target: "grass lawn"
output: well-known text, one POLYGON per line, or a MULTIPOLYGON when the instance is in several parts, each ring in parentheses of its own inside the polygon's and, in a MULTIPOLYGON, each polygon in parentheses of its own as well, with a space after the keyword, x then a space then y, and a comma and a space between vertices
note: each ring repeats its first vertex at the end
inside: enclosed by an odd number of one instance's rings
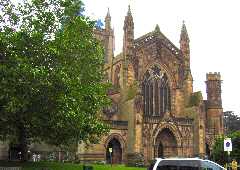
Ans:
MULTIPOLYGON (((0 167, 3 166, 17 167, 21 166, 22 168, 22 170, 83 170, 83 166, 80 164, 65 163, 51 162, 39 162, 35 163, 31 162, 26 163, 14 162, 0 162, 0 167)), ((113 165, 111 168, 111 165, 91 165, 93 166, 93 170, 145 170, 148 168, 125 167, 124 165, 113 165)))

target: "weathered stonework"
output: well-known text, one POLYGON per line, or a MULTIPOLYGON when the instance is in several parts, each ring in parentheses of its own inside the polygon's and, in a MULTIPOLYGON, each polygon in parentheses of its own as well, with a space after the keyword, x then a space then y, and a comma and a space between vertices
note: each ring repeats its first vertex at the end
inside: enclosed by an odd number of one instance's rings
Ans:
MULTIPOLYGON (((134 40, 134 23, 130 8, 124 21, 123 52, 111 59, 112 63, 106 63, 106 72, 113 77, 106 79, 113 83, 114 87, 119 87, 118 95, 118 99, 112 95, 109 96, 118 104, 119 108, 114 117, 109 119, 116 121, 126 121, 128 124, 124 132, 127 134, 122 139, 118 139, 120 143, 124 139, 126 145, 122 146, 122 152, 115 153, 120 157, 124 156, 121 162, 113 162, 116 163, 126 163, 130 165, 134 165, 138 164, 136 158, 140 162, 144 160, 146 164, 156 157, 170 157, 174 156, 189 157, 198 156, 202 157, 209 153, 207 149, 211 148, 214 139, 217 134, 223 134, 223 128, 222 119, 223 117, 221 99, 221 81, 219 73, 211 73, 207 74, 207 86, 208 100, 203 100, 201 92, 193 93, 193 80, 190 67, 190 42, 185 24, 183 22, 180 38, 180 48, 176 47, 160 30, 158 24, 154 30, 134 40), (128 100, 126 96, 132 95, 129 89, 134 82, 137 86, 137 92, 133 94, 136 96, 128 100), (164 75, 167 79, 167 85, 163 86, 161 84, 164 75), (164 86, 169 90, 160 92, 164 86), (146 84, 146 80, 151 84, 151 85, 146 84)), ((123 131, 119 129, 114 129, 117 134, 121 136, 123 131)), ((100 145, 108 145, 108 141, 102 140, 100 145)), ((106 148, 102 147, 101 152, 103 153, 107 152, 106 148)), ((96 153, 97 145, 93 151, 88 150, 93 154, 96 153)), ((101 42, 106 37, 102 33, 101 42)), ((101 160, 107 160, 106 155, 101 160)), ((113 133, 112 129, 109 136, 113 133)), ((107 17, 110 17, 109 11, 107 17)), ((112 29, 104 29, 106 31, 112 29)))
MULTIPOLYGON (((160 30, 158 24, 154 30, 136 39, 134 37, 134 24, 132 15, 129 7, 124 23, 123 49, 121 53, 114 57, 114 32, 111 26, 111 18, 109 10, 105 19, 105 28, 94 30, 95 35, 102 43, 105 49, 105 80, 113 83, 113 88, 109 90, 109 96, 112 100, 112 106, 103 110, 103 118, 105 122, 109 124, 111 128, 110 133, 102 138, 99 143, 87 145, 83 143, 78 145, 77 151, 76 155, 80 161, 103 161, 117 163, 125 163, 132 166, 140 165, 143 162, 147 164, 156 157, 182 157, 205 156, 211 149, 215 136, 223 133, 223 115, 221 95, 221 78, 219 73, 209 73, 206 80, 207 90, 207 100, 203 100, 201 92, 193 93, 193 80, 190 67, 190 43, 186 27, 183 22, 180 38, 180 48, 176 47, 160 30), (113 151, 110 156, 109 147, 113 151)), ((8 146, 4 145, 0 145, 0 159, 6 159, 7 155, 8 146)), ((36 145, 31 148, 45 151, 49 148, 45 146, 40 147, 36 145)))

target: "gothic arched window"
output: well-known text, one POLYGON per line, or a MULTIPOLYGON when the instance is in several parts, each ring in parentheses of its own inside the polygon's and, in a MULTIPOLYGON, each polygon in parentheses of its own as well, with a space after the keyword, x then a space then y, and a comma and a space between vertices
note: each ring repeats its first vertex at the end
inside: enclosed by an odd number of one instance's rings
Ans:
POLYGON ((162 72, 160 68, 158 66, 154 66, 145 73, 143 82, 142 87, 143 87, 144 105, 144 115, 151 116, 160 116, 164 113, 171 110, 171 100, 170 89, 168 79, 166 73, 162 72))

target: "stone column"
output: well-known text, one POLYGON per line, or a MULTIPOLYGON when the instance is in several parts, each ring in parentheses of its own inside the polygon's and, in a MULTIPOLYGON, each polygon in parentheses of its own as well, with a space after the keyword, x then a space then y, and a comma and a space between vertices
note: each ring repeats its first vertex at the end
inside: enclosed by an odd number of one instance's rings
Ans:
POLYGON ((143 122, 142 114, 143 116, 142 105, 143 101, 142 96, 138 95, 134 98, 134 100, 128 102, 129 105, 128 106, 130 113, 129 111, 128 128, 128 141, 127 160, 127 165, 131 166, 135 166, 138 164, 143 164, 144 162, 144 157, 142 151, 142 127, 143 125, 142 120, 143 122))

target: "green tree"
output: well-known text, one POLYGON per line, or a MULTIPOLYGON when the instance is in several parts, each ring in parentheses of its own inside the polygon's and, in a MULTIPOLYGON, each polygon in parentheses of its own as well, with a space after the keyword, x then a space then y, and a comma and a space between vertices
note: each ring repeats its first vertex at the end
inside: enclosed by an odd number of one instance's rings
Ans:
MULTIPOLYGON (((228 156, 226 151, 224 151, 224 141, 224 136, 219 136, 215 141, 213 148, 212 154, 211 156, 214 160, 215 161, 223 165, 228 162, 228 156)), ((236 131, 232 133, 231 133, 225 137, 227 137, 231 138, 232 142, 232 151, 230 155, 231 158, 235 158, 236 160, 240 160, 240 131, 236 131)))
POLYGON ((0 80, 0 139, 13 143, 20 144, 23 160, 27 159, 28 144, 31 142, 37 142, 41 141, 61 147, 82 141, 87 142, 96 141, 102 135, 108 131, 108 127, 101 121, 101 109, 109 103, 106 93, 107 85, 103 83, 103 67, 104 63, 103 50, 99 42, 94 38, 93 31, 95 22, 82 15, 83 3, 79 0, 25 0, 21 4, 15 5, 9 0, 0 0, 0 8, 2 12, 0 14, 0 80))
POLYGON ((240 117, 237 115, 232 111, 228 111, 224 112, 224 123, 225 129, 226 134, 228 134, 235 131, 240 130, 240 125, 239 127, 240 121, 240 117))

